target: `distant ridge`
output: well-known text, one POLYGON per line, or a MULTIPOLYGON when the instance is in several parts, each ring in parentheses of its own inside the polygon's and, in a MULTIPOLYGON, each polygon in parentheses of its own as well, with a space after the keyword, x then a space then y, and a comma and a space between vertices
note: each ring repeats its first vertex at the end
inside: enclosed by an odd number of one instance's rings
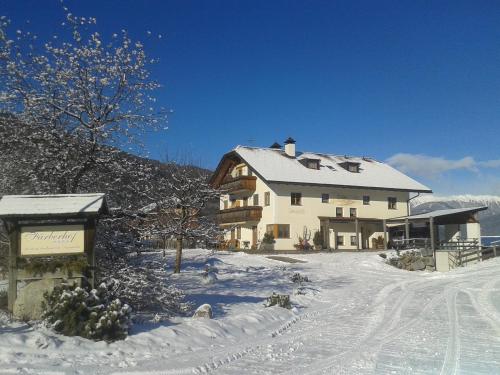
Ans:
POLYGON ((500 196, 492 195, 469 195, 471 194, 462 195, 440 196, 432 194, 423 194, 411 200, 411 210, 412 214, 422 213, 434 210, 452 208, 462 208, 482 206, 487 206, 488 210, 479 213, 479 218, 481 222, 482 236, 489 236, 500 235, 500 196))
POLYGON ((485 206, 496 205, 500 205, 500 196, 492 195, 476 195, 466 194, 462 195, 440 196, 432 194, 422 194, 411 201, 412 206, 417 206, 425 203, 438 202, 460 202, 465 204, 468 203, 480 204, 485 206))

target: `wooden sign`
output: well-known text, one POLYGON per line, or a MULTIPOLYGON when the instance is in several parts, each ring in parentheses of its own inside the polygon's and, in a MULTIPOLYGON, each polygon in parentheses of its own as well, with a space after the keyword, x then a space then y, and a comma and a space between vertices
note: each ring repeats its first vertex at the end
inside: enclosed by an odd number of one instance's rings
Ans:
POLYGON ((38 256, 78 254, 84 253, 84 225, 50 225, 48 226, 30 226, 22 227, 20 233, 20 256, 38 256))

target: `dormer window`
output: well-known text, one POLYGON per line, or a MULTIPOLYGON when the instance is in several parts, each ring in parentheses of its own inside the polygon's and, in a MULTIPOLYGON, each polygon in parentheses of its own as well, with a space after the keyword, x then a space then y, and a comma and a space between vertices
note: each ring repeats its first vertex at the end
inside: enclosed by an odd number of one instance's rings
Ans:
POLYGON ((352 162, 344 162, 338 164, 346 170, 353 173, 359 173, 360 171, 360 163, 352 162))
POLYGON ((306 167, 306 168, 311 169, 319 170, 320 168, 320 160, 318 159, 314 159, 305 158, 298 161, 306 167))

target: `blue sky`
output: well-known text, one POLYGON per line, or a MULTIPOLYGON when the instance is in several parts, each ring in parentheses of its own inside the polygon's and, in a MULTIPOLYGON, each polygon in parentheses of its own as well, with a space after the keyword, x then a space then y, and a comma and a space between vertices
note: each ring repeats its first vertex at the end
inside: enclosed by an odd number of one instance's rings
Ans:
MULTIPOLYGON (((496 1, 235 1, 199 1, 181 0, 175 1, 88 0, 64 2, 76 15, 97 17, 99 30, 105 36, 125 27, 135 39, 145 40, 150 55, 160 59, 153 76, 165 86, 158 95, 159 103, 173 110, 167 132, 146 137, 145 142, 152 158, 163 159, 166 154, 189 154, 203 166, 214 169, 221 155, 238 144, 266 146, 290 136, 296 138, 298 150, 372 156, 379 160, 386 160, 428 185, 439 194, 470 193, 500 194, 500 2, 496 1), (162 38, 147 38, 147 30, 162 38)), ((57 32, 63 15, 59 1, 0 0, 0 14, 9 16, 16 26, 29 19, 29 29, 45 37, 57 32)))

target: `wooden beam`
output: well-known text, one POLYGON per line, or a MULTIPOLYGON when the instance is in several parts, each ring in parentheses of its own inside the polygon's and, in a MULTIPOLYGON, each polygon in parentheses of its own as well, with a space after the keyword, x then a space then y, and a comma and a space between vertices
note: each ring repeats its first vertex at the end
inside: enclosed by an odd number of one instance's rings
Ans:
POLYGON ((356 247, 359 252, 360 247, 359 244, 359 221, 356 217, 355 221, 355 225, 356 239, 356 247))
POLYGON ((430 233, 431 249, 433 252, 434 254, 435 250, 435 233, 434 218, 432 217, 430 217, 429 225, 430 227, 430 233))
POLYGON ((388 248, 387 230, 387 224, 385 219, 381 222, 383 222, 383 226, 384 240, 384 250, 387 250, 388 248))
POLYGON ((405 239, 408 240, 409 240, 410 236, 410 230, 409 221, 406 217, 405 222, 405 239))
POLYGON ((95 288, 95 234, 96 220, 93 218, 89 219, 85 225, 85 231, 84 235, 85 241, 84 248, 85 246, 85 252, 87 256, 87 261, 89 265, 90 271, 88 276, 89 280, 88 281, 92 289, 95 288))
POLYGON ((13 310, 15 301, 17 297, 17 259, 19 252, 19 228, 17 223, 12 223, 10 230, 9 236, 10 240, 9 253, 9 278, 8 301, 8 309, 12 314, 13 310))

